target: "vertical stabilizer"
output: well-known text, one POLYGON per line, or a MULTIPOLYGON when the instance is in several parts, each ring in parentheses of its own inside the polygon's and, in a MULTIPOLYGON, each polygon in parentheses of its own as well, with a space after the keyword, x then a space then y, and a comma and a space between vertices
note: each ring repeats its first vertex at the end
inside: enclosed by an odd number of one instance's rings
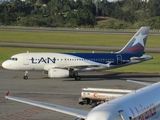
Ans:
POLYGON ((151 28, 148 27, 141 27, 138 31, 131 39, 124 47, 123 49, 118 52, 119 53, 128 53, 140 55, 143 55, 147 39, 149 33, 149 29, 151 28))

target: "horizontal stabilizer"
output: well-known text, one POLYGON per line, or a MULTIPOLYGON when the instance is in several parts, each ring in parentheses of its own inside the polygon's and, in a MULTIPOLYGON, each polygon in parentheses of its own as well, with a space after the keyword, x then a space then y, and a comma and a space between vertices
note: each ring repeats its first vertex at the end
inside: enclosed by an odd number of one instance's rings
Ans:
POLYGON ((145 60, 145 58, 137 57, 131 57, 130 60, 145 60))

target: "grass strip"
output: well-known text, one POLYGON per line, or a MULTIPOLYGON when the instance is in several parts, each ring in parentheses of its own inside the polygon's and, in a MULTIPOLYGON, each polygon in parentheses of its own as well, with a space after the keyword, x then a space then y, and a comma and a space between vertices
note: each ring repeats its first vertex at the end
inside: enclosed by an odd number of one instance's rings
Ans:
MULTIPOLYGON (((68 44, 79 45, 83 45, 108 46, 123 46, 130 40, 133 35, 129 34, 97 34, 73 33, 67 33, 61 32, 63 33, 57 32, 31 32, 25 31, 5 31, 0 30, 0 42, 20 42, 35 43, 39 43, 58 44, 68 44)), ((147 43, 148 48, 149 47, 160 47, 160 36, 153 35, 149 35, 147 43)))

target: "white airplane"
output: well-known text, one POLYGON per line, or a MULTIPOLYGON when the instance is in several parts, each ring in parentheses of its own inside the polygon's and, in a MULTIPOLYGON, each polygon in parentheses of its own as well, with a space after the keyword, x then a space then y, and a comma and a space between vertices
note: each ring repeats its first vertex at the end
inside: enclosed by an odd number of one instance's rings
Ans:
POLYGON ((37 52, 29 53, 31 52, 17 54, 12 56, 9 60, 4 61, 2 64, 3 68, 11 70, 21 70, 25 71, 24 79, 28 79, 28 71, 35 70, 41 70, 48 74, 48 77, 52 78, 73 77, 76 79, 74 80, 80 80, 81 78, 82 77, 78 76, 78 72, 90 71, 99 70, 104 70, 116 68, 134 64, 146 61, 152 59, 152 56, 144 54, 145 45, 146 43, 149 31, 149 27, 141 27, 140 29, 131 39, 124 47, 123 49, 118 52, 114 53, 35 53, 37 52))
POLYGON ((6 94, 5 98, 11 100, 20 102, 36 106, 55 111, 59 112, 73 116, 77 117, 76 118, 75 120, 160 120, 160 82, 159 82, 143 88, 142 88, 131 93, 125 95, 116 99, 104 103, 92 109, 90 112, 62 106, 57 105, 43 102, 25 99, 26 98, 21 98, 12 96, 8 96, 9 92, 6 94))

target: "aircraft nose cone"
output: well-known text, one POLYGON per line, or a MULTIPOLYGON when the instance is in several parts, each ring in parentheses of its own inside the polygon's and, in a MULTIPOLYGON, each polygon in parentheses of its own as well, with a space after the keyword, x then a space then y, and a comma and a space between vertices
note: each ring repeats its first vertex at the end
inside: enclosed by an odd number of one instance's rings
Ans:
POLYGON ((86 120, 112 120, 107 117, 109 117, 107 113, 104 111, 94 111, 92 112, 88 115, 86 120))
POLYGON ((2 63, 2 67, 6 69, 8 69, 9 68, 7 62, 6 61, 2 63))
POLYGON ((5 69, 6 64, 4 61, 2 64, 3 69, 4 67, 5 69))

